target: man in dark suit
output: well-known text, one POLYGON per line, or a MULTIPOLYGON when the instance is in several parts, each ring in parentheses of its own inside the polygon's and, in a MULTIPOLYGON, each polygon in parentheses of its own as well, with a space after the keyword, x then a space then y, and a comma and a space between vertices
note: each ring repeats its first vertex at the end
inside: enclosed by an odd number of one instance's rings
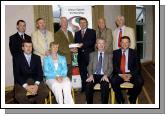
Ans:
POLYGON ((121 92, 120 84, 127 81, 133 83, 131 84, 135 84, 134 85, 132 89, 129 89, 128 94, 130 95, 129 99, 130 103, 135 104, 136 102, 137 97, 141 91, 143 83, 143 80, 140 73, 140 60, 137 55, 136 51, 133 49, 129 48, 130 46, 130 38, 127 36, 123 36, 121 42, 121 48, 117 50, 113 51, 113 75, 111 78, 111 84, 113 89, 115 93, 117 102, 120 104, 124 103, 124 101, 125 101, 121 92))
POLYGON ((22 54, 22 41, 26 39, 31 40, 31 37, 29 35, 25 34, 26 26, 26 24, 24 20, 18 20, 17 23, 17 28, 18 32, 14 34, 9 37, 9 46, 10 50, 13 60, 13 73, 15 78, 15 69, 14 71, 15 67, 14 69, 15 65, 15 59, 18 55, 22 54))
POLYGON ((23 45, 22 47, 23 53, 19 54, 15 59, 16 67, 15 65, 16 70, 15 68, 16 73, 14 89, 15 91, 15 98, 19 103, 24 104, 37 103, 39 104, 44 103, 44 98, 46 98, 48 94, 48 90, 47 86, 43 83, 43 74, 40 57, 34 54, 32 54, 32 42, 29 40, 24 40, 22 44, 23 45), (28 94, 32 95, 33 99, 34 100, 30 101, 27 96, 28 94))
POLYGON ((82 93, 85 89, 85 87, 87 75, 87 68, 89 61, 89 54, 94 51, 96 39, 96 34, 95 30, 91 29, 88 28, 88 23, 87 19, 82 17, 81 19, 80 17, 79 24, 81 28, 81 30, 79 30, 79 31, 75 33, 75 43, 79 43, 80 47, 78 49, 78 63, 81 77, 82 81, 82 93))
POLYGON ((106 43, 105 39, 101 38, 97 38, 96 44, 98 51, 94 52, 91 53, 90 56, 88 68, 88 75, 89 75, 86 81, 86 99, 88 104, 92 104, 93 102, 93 90, 94 86, 98 83, 100 83, 101 91, 101 102, 104 104, 108 104, 109 88, 109 78, 111 74, 113 68, 112 63, 112 54, 109 54, 106 50, 105 52, 106 43))

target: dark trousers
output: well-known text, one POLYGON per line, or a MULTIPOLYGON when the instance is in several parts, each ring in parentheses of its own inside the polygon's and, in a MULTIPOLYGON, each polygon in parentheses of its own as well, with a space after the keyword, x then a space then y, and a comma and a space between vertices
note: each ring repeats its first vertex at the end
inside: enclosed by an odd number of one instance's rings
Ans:
POLYGON ((88 74, 87 69, 87 68, 89 61, 89 54, 87 53, 82 53, 78 54, 78 62, 80 74, 82 82, 82 91, 85 91, 86 82, 87 76, 87 72, 88 74))
POLYGON ((42 104, 44 103, 44 99, 48 96, 48 89, 47 85, 42 82, 38 85, 38 88, 37 95, 32 96, 26 96, 27 91, 26 90, 26 89, 22 87, 23 86, 19 84, 15 84, 14 89, 15 93, 15 97, 16 101, 20 104, 31 104, 33 103, 42 104), (31 97, 31 100, 30 98, 31 97))
MULTIPOLYGON (((128 90, 128 94, 130 95, 129 99, 130 103, 135 104, 136 102, 137 97, 140 93, 141 92, 144 81, 143 80, 141 77, 142 76, 137 76, 135 77, 131 77, 130 82, 134 84, 133 88, 128 90)), ((116 99, 119 104, 124 103, 125 100, 124 99, 121 91, 120 84, 124 83, 124 80, 119 76, 115 76, 111 77, 111 85, 115 93, 116 99)))
POLYGON ((94 84, 91 80, 91 82, 86 82, 86 96, 87 104, 93 104, 93 100, 94 88, 95 84, 100 83, 101 93, 101 100, 102 104, 108 104, 109 89, 109 83, 105 81, 101 81, 101 77, 102 79, 103 75, 93 75, 94 79, 94 84))

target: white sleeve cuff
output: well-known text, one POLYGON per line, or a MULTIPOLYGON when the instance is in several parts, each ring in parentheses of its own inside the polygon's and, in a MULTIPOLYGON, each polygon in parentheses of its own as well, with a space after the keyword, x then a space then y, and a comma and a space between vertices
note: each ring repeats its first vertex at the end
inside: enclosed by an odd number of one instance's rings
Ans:
POLYGON ((28 84, 26 83, 22 85, 25 89, 26 88, 28 84))
POLYGON ((35 84, 38 85, 41 83, 39 81, 35 81, 35 84))

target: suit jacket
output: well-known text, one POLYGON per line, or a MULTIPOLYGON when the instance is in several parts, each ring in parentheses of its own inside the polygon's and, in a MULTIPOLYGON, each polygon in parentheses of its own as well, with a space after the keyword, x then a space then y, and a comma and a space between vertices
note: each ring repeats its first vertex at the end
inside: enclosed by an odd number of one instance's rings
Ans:
POLYGON ((16 74, 15 81, 16 83, 21 85, 22 86, 25 82, 26 84, 27 79, 31 78, 32 79, 35 81, 37 81, 41 82, 43 80, 42 76, 43 78, 43 73, 41 64, 41 60, 39 56, 34 54, 32 54, 30 64, 30 66, 29 66, 25 56, 23 53, 19 55, 16 59, 16 68, 15 66, 16 74))
MULTIPOLYGON (((16 33, 15 34, 10 36, 9 39, 9 46, 11 54, 13 57, 14 58, 21 54, 22 54, 23 50, 22 52, 22 43, 23 39, 21 37, 18 32, 16 33)), ((24 39, 28 39, 31 40, 31 37, 29 35, 25 34, 24 35, 24 39)))
POLYGON ((96 36, 97 38, 101 38, 101 37, 106 40, 106 50, 108 53, 112 53, 113 49, 113 41, 112 30, 108 28, 106 28, 102 31, 104 32, 100 32, 99 27, 96 31, 96 36))
MULTIPOLYGON (((125 25, 124 30, 124 32, 122 36, 128 36, 130 38, 131 42, 130 48, 135 49, 136 45, 136 41, 135 36, 134 29, 130 27, 126 27, 125 25)), ((118 46, 117 40, 118 38, 117 37, 119 30, 119 28, 116 28, 113 33, 113 50, 116 50, 118 48, 115 46, 118 46)))
POLYGON ((33 33, 32 34, 32 39, 34 50, 34 54, 38 55, 43 59, 45 52, 45 51, 49 50, 50 43, 54 41, 53 35, 52 32, 51 32, 47 30, 46 32, 46 36, 44 39, 44 37, 40 31, 38 30, 33 33), (45 44, 46 46, 46 43, 48 47, 46 48, 45 44), (48 41, 45 41, 46 40, 48 41))
POLYGON ((48 56, 44 57, 43 61, 44 63, 43 67, 44 75, 46 78, 47 79, 55 79, 55 77, 59 75, 60 76, 64 77, 65 79, 67 76, 67 65, 66 58, 64 56, 58 55, 58 67, 56 71, 53 60, 51 56, 48 56))
MULTIPOLYGON (((112 58, 112 54, 110 54, 106 52, 104 52, 103 65, 103 69, 104 75, 107 75, 109 77, 111 74, 113 69, 112 58)), ((94 52, 93 51, 90 55, 90 57, 89 64, 87 70, 88 68, 88 74, 91 75, 95 73, 98 62, 98 51, 94 52)))
POLYGON ((84 36, 82 39, 81 30, 79 30, 79 31, 75 33, 75 43, 83 43, 83 47, 78 49, 78 54, 82 53, 83 49, 84 51, 84 53, 88 53, 89 55, 89 53, 94 51, 94 48, 96 40, 96 34, 95 30, 87 28, 85 32, 84 36))
MULTIPOLYGON (((128 70, 130 70, 130 74, 134 77, 137 77, 137 75, 140 75, 140 59, 137 55, 136 51, 130 48, 129 47, 128 62, 128 70)), ((116 75, 121 74, 120 65, 122 53, 122 50, 120 49, 113 51, 113 74, 116 75)))
POLYGON ((73 32, 68 31, 68 39, 62 30, 60 29, 55 33, 54 37, 54 41, 58 43, 59 43, 59 48, 58 52, 62 55, 66 57, 67 63, 68 64, 72 64, 72 55, 70 51, 69 44, 74 43, 74 39, 72 33, 73 32))

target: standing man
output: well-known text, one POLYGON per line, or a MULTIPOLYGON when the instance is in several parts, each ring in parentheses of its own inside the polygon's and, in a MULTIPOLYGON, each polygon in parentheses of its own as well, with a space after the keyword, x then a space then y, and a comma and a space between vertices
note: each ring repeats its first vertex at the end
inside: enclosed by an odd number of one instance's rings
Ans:
POLYGON ((70 49, 69 47, 69 43, 70 44, 74 42, 74 37, 73 39, 72 31, 71 33, 68 29, 67 31, 68 23, 67 18, 65 17, 61 17, 60 20, 60 24, 61 28, 55 33, 54 37, 54 41, 59 44, 59 48, 58 53, 59 53, 65 56, 66 57, 68 70, 67 76, 71 79, 72 79, 72 56, 71 52, 74 52, 74 49, 70 49))
POLYGON ((25 40, 27 40, 31 41, 31 37, 29 35, 25 34, 26 28, 26 22, 23 20, 18 20, 16 26, 16 27, 18 31, 18 32, 14 34, 9 37, 9 46, 10 50, 13 60, 13 67, 14 81, 15 79, 15 68, 16 70, 15 65, 15 60, 18 55, 22 54, 23 50, 22 52, 22 42, 25 40))
POLYGON ((119 16, 116 18, 116 22, 117 28, 114 30, 113 35, 113 50, 115 50, 121 48, 121 39, 123 36, 127 36, 129 37, 131 42, 130 47, 130 48, 135 49, 136 45, 135 33, 133 28, 125 26, 125 20, 124 16, 119 16))
POLYGON ((135 84, 134 85, 132 89, 129 89, 129 96, 130 94, 129 100, 131 104, 135 104, 136 102, 137 97, 141 91, 142 90, 143 80, 141 76, 140 70, 140 60, 138 56, 137 55, 136 51, 133 49, 129 48, 130 46, 131 39, 127 36, 123 36, 121 39, 121 48, 117 50, 113 51, 113 75, 111 78, 111 84, 116 96, 116 99, 119 104, 123 104, 124 102, 125 101, 121 92, 120 84, 121 84, 127 81, 133 83, 131 84, 135 84))
POLYGON ((112 30, 106 27, 106 22, 104 18, 100 18, 99 20, 98 18, 98 29, 96 31, 96 38, 101 38, 105 39, 106 43, 106 52, 111 53, 112 53, 113 47, 113 43, 112 30))
POLYGON ((45 55, 49 55, 49 47, 50 43, 54 41, 53 34, 53 33, 46 29, 46 24, 43 18, 39 18, 36 20, 36 24, 37 30, 33 33, 32 34, 32 39, 34 50, 34 54, 39 55, 41 58, 42 63, 43 61, 43 59, 45 55))
POLYGON ((88 104, 92 104, 93 103, 93 99, 94 87, 97 83, 100 83, 101 91, 101 102, 104 104, 108 104, 109 88, 109 78, 111 74, 113 68, 112 63, 112 54, 105 51, 106 43, 105 39, 101 38, 97 38, 96 43, 97 51, 90 54, 90 58, 88 68, 88 77, 86 81, 86 99, 88 104))
POLYGON ((48 96, 48 91, 47 87, 43 82, 43 74, 40 57, 32 53, 32 42, 28 40, 24 40, 22 46, 23 53, 19 54, 15 61, 16 63, 15 69, 16 73, 16 77, 15 80, 16 82, 14 86, 15 93, 15 97, 18 102, 22 104, 26 104, 35 103, 40 104, 44 103, 44 99, 48 96), (33 100, 31 102, 28 98, 26 94, 29 93, 33 96, 33 100))
POLYGON ((85 90, 86 81, 87 75, 87 67, 89 63, 89 54, 94 51, 96 39, 96 34, 95 30, 91 29, 88 28, 88 22, 86 18, 82 17, 81 19, 80 17, 79 23, 81 30, 77 31, 75 34, 75 43, 79 43, 80 45, 80 47, 78 49, 78 63, 81 77, 82 81, 82 90, 80 91, 84 92, 85 90))

